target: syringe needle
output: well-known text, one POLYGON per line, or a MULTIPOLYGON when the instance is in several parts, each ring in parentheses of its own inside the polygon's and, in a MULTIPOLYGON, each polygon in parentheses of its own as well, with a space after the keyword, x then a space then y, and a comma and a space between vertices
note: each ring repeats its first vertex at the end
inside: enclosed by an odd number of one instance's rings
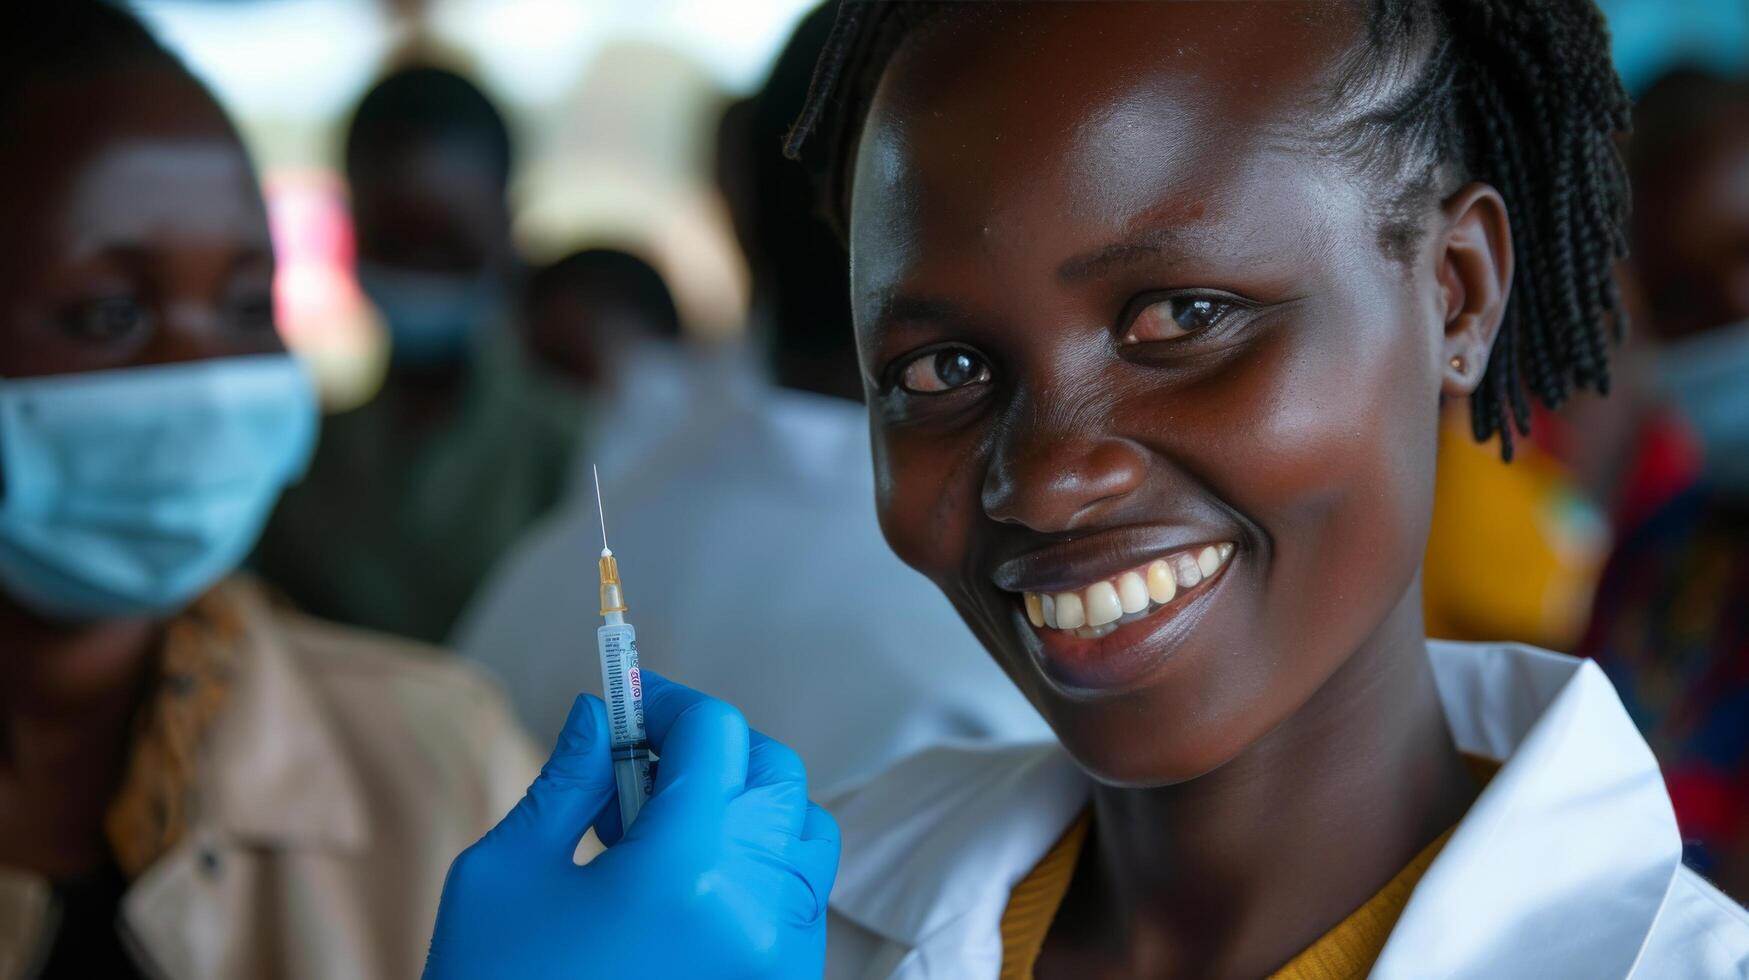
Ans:
POLYGON ((598 507, 598 517, 603 540, 603 555, 611 554, 607 541, 603 504, 599 481, 598 467, 592 463, 592 472, 598 507))

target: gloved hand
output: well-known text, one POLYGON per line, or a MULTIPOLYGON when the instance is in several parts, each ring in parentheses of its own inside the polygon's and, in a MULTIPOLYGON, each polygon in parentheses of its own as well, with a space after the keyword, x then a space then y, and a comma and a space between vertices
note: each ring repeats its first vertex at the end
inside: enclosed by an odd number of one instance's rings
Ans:
POLYGON ((571 856, 586 828, 617 807, 604 704, 596 696, 578 696, 552 756, 520 802, 494 829, 456 858, 447 875, 425 971, 427 980, 492 977, 729 978, 819 978, 823 972, 827 897, 837 870, 840 837, 832 816, 808 801, 804 767, 795 752, 749 728, 736 708, 645 671, 646 729, 660 760, 653 794, 629 829, 589 864, 577 867, 571 856))

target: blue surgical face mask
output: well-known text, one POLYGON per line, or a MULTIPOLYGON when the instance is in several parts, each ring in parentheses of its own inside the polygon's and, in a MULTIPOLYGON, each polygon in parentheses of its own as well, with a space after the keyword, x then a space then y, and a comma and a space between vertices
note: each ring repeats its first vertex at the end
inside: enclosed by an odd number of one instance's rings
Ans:
POLYGON ((1670 344, 1659 354, 1658 379, 1664 394, 1681 406, 1702 441, 1707 476, 1716 486, 1732 494, 1749 495, 1749 322, 1702 333, 1670 344))
POLYGON ((76 621, 173 612, 236 568, 251 549, 278 495, 307 465, 315 440, 319 413, 306 371, 288 354, 271 354, 25 379, 0 379, 0 591, 49 618, 76 621))
POLYGON ((468 355, 478 332, 497 309, 501 298, 497 282, 488 276, 462 277, 404 270, 361 262, 356 272, 360 286, 382 315, 389 333, 392 359, 399 364, 428 366, 461 360, 468 355))

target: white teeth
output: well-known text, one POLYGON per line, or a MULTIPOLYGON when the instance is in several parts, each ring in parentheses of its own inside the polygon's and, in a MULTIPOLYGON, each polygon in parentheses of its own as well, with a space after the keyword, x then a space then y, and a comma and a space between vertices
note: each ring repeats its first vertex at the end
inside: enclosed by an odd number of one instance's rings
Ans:
POLYGON ((1123 612, 1116 588, 1110 582, 1100 582, 1086 588, 1084 603, 1088 627, 1098 627, 1114 622, 1121 616, 1123 612))
POLYGON ((1085 614, 1081 596, 1075 593, 1058 593, 1056 597, 1057 629, 1070 630, 1082 627, 1085 623, 1085 614))
POLYGON ((1181 591, 1196 587, 1219 572, 1236 551, 1232 543, 1217 543, 1150 562, 1146 567, 1124 572, 1110 580, 1092 583, 1083 589, 1056 593, 1023 593, 1027 620, 1036 628, 1049 628, 1072 632, 1080 638, 1101 638, 1123 625, 1143 618, 1175 599, 1181 591))
POLYGON ((1214 546, 1208 546, 1198 553, 1196 560, 1203 578, 1212 576, 1219 567, 1221 560, 1214 546))
POLYGON ((1176 581, 1168 564, 1163 560, 1156 560, 1148 565, 1147 582, 1149 596, 1152 602, 1162 604, 1168 603, 1175 597, 1177 589, 1176 581))
POLYGON ((1196 559, 1188 554, 1174 555, 1171 560, 1178 586, 1182 589, 1189 589, 1199 584, 1203 576, 1196 559))
POLYGON ((1131 571, 1120 576, 1117 583, 1117 589, 1122 611, 1125 615, 1144 611, 1150 602, 1149 590, 1141 575, 1131 571))

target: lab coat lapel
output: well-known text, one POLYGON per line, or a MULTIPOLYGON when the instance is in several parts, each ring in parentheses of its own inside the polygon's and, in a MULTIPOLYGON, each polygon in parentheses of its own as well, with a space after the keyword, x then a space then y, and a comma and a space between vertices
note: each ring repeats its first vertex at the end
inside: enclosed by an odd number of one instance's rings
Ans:
POLYGON ((920 974, 902 969, 897 976, 975 976, 983 972, 948 967, 993 956, 999 965, 1001 948, 987 910, 999 917, 1011 889, 1051 846, 1089 799, 1090 782, 1055 742, 1008 747, 988 753, 950 746, 926 751, 901 761, 877 779, 873 792, 851 789, 832 808, 840 823, 845 853, 856 857, 842 866, 831 897, 833 911, 874 934, 912 949, 907 965, 935 964, 920 974), (965 764, 970 758, 986 763, 969 772, 965 764), (902 793, 880 792, 884 786, 903 787, 902 793))
MULTIPOLYGON (((1434 643, 1428 649, 1451 732, 1459 751, 1504 762, 1415 890, 1374 969, 1373 977, 1629 977, 1679 870, 1680 840, 1656 762, 1601 671, 1592 663, 1519 646, 1434 643)), ((1008 894, 1086 803, 1090 784, 1059 746, 1050 744, 969 751, 950 747, 914 755, 832 805, 842 825, 846 861, 831 899, 835 913, 888 944, 892 969, 854 975, 909 978, 995 977, 1000 961, 999 922, 1008 894)))
POLYGON ((1454 740, 1461 751, 1505 761, 1417 887, 1376 966, 1374 977, 1629 976, 1679 867, 1680 844, 1673 813, 1654 758, 1597 665, 1524 647, 1429 645, 1454 740))

